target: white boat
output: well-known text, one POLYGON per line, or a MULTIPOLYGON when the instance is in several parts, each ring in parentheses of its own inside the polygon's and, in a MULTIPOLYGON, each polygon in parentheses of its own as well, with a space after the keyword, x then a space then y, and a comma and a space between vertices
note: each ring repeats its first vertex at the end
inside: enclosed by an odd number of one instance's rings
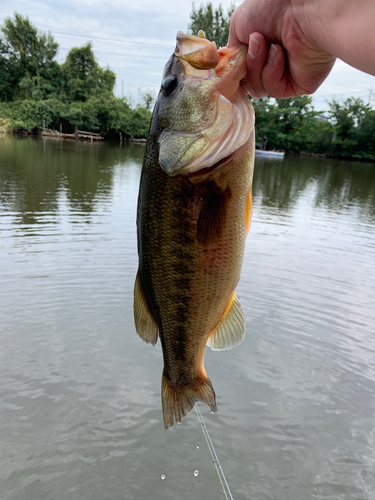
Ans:
POLYGON ((285 153, 283 152, 271 151, 255 149, 255 155, 258 156, 263 156, 277 158, 283 159, 285 153))

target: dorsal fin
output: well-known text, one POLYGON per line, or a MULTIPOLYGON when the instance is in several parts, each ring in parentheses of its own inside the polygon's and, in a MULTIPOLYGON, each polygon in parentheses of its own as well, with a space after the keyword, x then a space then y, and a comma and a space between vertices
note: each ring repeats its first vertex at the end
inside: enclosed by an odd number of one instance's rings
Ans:
POLYGON ((157 343, 158 335, 158 327, 156 322, 149 309, 141 283, 139 270, 135 281, 134 294, 134 315, 136 331, 142 340, 147 343, 154 345, 157 343))
POLYGON ((245 320, 237 294, 233 292, 220 322, 207 341, 207 345, 211 347, 214 350, 222 350, 231 348, 241 343, 245 336, 245 320))

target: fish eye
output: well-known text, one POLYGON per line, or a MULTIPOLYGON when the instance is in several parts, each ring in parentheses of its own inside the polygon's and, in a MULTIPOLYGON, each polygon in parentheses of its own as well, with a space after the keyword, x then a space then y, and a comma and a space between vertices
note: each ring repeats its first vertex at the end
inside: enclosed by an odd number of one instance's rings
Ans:
POLYGON ((167 96, 171 94, 174 91, 178 84, 178 80, 177 80, 176 76, 168 76, 164 81, 162 85, 162 89, 165 96, 167 96))

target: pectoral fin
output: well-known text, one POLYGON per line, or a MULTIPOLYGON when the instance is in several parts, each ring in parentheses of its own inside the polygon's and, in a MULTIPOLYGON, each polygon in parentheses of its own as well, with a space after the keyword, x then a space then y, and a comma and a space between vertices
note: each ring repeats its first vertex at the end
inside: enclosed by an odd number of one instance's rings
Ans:
POLYGON ((205 246, 215 242, 221 237, 226 220, 227 202, 231 195, 229 188, 222 190, 218 187, 214 181, 210 181, 207 188, 207 191, 203 199, 198 219, 197 230, 197 239, 199 243, 205 246))
POLYGON ((136 331, 142 340, 147 343, 154 345, 156 344, 158 337, 158 327, 156 322, 149 309, 141 283, 139 271, 138 271, 135 283, 134 292, 134 315, 136 331))
POLYGON ((228 349, 237 345, 243 341, 245 334, 245 321, 244 317, 237 294, 234 291, 233 293, 222 318, 219 324, 207 341, 207 345, 211 347, 214 350, 221 350, 228 349))

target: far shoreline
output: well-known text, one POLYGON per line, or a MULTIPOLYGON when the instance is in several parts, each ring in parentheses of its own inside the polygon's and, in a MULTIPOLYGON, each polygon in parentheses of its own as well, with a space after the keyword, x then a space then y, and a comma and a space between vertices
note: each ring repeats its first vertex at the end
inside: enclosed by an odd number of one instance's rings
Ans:
MULTIPOLYGON (((352 155, 343 155, 335 153, 298 152, 277 150, 279 152, 284 152, 286 157, 306 157, 326 159, 332 159, 342 161, 347 161, 367 163, 375 163, 375 157, 363 157, 352 155)), ((90 140, 83 137, 78 138, 72 137, 59 137, 51 135, 43 135, 30 131, 6 131, 0 130, 0 137, 4 136, 13 137, 24 138, 28 137, 39 138, 46 140, 50 139, 57 140, 79 141, 90 142, 90 140)), ((115 144, 136 144, 142 146, 146 146, 147 138, 124 137, 122 141, 114 140, 114 137, 107 137, 103 136, 101 141, 94 141, 98 144, 108 143, 115 144)), ((260 147, 255 149, 260 150, 260 147)), ((276 150, 269 150, 273 152, 276 150)))

